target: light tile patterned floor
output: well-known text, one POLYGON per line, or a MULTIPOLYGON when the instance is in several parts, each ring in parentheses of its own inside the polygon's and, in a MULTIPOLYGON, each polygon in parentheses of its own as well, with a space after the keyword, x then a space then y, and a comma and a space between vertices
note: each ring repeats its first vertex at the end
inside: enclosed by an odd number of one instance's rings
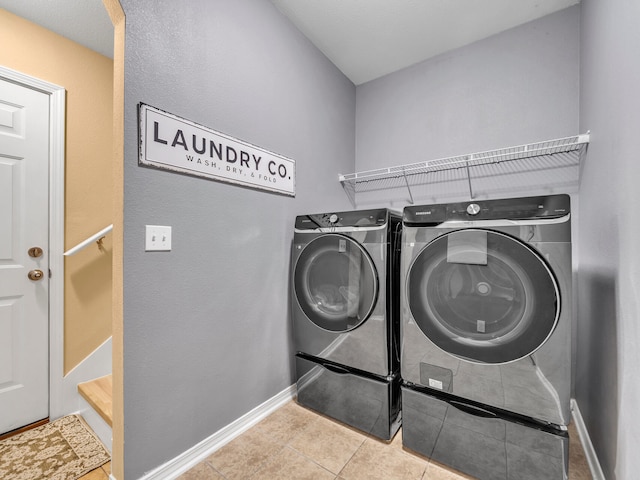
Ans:
MULTIPOLYGON (((293 402, 289 402, 258 424, 214 453, 194 468, 179 477, 179 480, 341 480, 457 480, 472 478, 402 449, 401 433, 397 434, 392 443, 385 443, 304 408, 293 402)), ((592 478, 576 430, 570 426, 570 480, 588 480, 592 478)))
POLYGON ((81 477, 79 480, 109 480, 111 471, 111 461, 100 467, 95 469, 81 477))

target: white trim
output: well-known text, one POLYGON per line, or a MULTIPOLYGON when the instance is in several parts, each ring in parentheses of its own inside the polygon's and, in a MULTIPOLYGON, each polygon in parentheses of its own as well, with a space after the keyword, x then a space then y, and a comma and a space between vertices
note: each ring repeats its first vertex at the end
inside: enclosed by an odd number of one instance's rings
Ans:
POLYGON ((111 374, 112 360, 112 337, 110 337, 65 376, 62 383, 62 408, 65 415, 76 413, 80 414, 88 425, 99 438, 110 453, 112 452, 112 428, 82 396, 78 391, 78 384, 111 374))
POLYGON ((64 175, 65 153, 65 103, 66 93, 63 87, 35 78, 0 65, 0 77, 29 88, 43 92, 50 96, 50 115, 49 192, 49 266, 51 273, 49 288, 49 377, 50 381, 49 402, 49 416, 53 419, 66 414, 62 409, 63 351, 64 287, 64 264, 63 260, 64 242, 64 175))
POLYGON ((64 200, 65 196, 65 143, 66 93, 62 87, 51 95, 51 147, 50 180, 50 269, 52 273, 50 280, 50 418, 56 418, 67 413, 62 410, 62 386, 64 371, 64 264, 63 256, 64 246, 65 208, 64 200))
MULTIPOLYGON (((78 391, 78 384, 86 382, 112 373, 112 337, 109 337, 106 341, 90 354, 86 357, 62 379, 61 397, 61 411, 66 415, 78 411, 81 404, 81 396, 78 391)), ((92 427, 91 423, 87 423, 92 427)))
POLYGON ((111 455, 112 451, 113 441, 112 428, 88 402, 83 398, 79 398, 79 409, 77 413, 82 416, 86 423, 108 451, 111 455))
POLYGON ((592 476, 594 480, 606 480, 598 460, 595 450, 591 441, 583 419, 576 400, 572 398, 571 403, 571 407, 573 419, 581 441, 585 454, 592 476))
MULTIPOLYGON (((273 412, 294 398, 297 386, 292 385, 225 427, 168 462, 145 474, 140 480, 161 480, 174 479, 195 466, 217 450, 253 426, 273 412)), ((114 480, 113 476, 109 477, 114 480)))

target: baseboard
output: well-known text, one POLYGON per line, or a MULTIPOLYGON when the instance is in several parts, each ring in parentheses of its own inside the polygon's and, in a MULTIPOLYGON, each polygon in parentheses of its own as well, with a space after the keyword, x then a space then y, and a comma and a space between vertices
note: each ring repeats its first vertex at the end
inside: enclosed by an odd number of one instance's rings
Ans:
POLYGON ((140 480, 161 480, 174 479, 200 463, 217 450, 253 426, 286 403, 294 398, 297 386, 292 385, 217 432, 193 447, 166 463, 144 475, 140 480))
POLYGON ((573 419, 580 438, 591 473, 594 480, 606 480, 600 465, 596 454, 577 403, 575 399, 571 399, 571 407, 573 419))
POLYGON ((51 409, 50 416, 52 420, 62 416, 77 413, 81 415, 89 426, 100 439, 110 453, 112 449, 112 429, 86 401, 78 391, 78 384, 109 374, 112 368, 112 338, 110 337, 89 355, 60 381, 58 391, 62 394, 57 400, 57 406, 56 410, 51 409))

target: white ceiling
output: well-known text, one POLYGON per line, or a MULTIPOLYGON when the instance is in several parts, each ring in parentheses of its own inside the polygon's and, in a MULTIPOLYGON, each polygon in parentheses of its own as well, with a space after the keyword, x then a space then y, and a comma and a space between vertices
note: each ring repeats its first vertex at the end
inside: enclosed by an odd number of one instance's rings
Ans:
POLYGON ((417 63, 442 53, 476 41, 578 3, 580 0, 271 0, 297 27, 309 39, 348 77, 357 85, 417 63))
MULTIPOLYGON (((442 53, 476 41, 578 3, 581 0, 270 0, 273 4, 347 76, 357 85, 409 66, 442 53)), ((112 57, 113 43, 113 28, 101 0, 0 0, 0 7, 19 15, 107 56, 112 57)))

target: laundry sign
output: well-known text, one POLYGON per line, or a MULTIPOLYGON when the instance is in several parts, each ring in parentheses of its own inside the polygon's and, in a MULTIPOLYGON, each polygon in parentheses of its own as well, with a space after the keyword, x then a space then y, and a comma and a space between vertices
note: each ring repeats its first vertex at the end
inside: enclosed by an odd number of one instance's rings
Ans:
POLYGON ((140 164, 259 189, 295 196, 295 161, 185 119, 140 102, 139 107, 139 160, 140 164))

